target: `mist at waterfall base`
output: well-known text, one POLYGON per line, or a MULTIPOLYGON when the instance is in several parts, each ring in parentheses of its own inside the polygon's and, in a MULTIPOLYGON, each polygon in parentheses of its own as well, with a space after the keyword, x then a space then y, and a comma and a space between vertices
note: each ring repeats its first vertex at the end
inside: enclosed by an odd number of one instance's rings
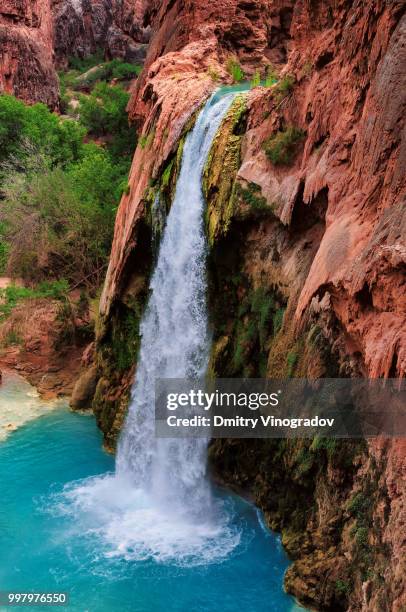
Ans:
MULTIPOLYGON (((21 572, 21 587, 27 588, 27 567, 36 557, 40 568, 44 560, 44 545, 49 555, 48 563, 54 580, 67 591, 76 590, 75 601, 83 601, 74 609, 105 610, 237 610, 243 605, 246 610, 291 610, 294 603, 282 592, 282 577, 288 561, 274 538, 262 525, 254 508, 237 497, 214 490, 206 476, 207 440, 156 440, 154 433, 154 378, 192 378, 202 376, 207 368, 210 342, 207 320, 206 295, 206 241, 203 226, 204 201, 201 186, 201 175, 214 136, 235 95, 216 95, 206 104, 185 142, 181 169, 174 199, 167 220, 150 286, 150 298, 141 325, 141 346, 128 414, 118 448, 115 471, 105 472, 97 468, 96 451, 86 438, 82 448, 75 435, 57 441, 69 454, 75 452, 74 470, 56 473, 57 465, 48 439, 39 450, 34 443, 24 441, 24 432, 18 432, 12 442, 23 440, 25 454, 38 453, 47 473, 39 476, 32 491, 37 504, 33 517, 37 550, 28 539, 30 552, 27 558, 16 555, 14 561, 21 572), (42 489, 45 481, 61 483, 61 473, 68 483, 48 494, 42 489), (88 452, 96 460, 89 466, 88 452), (77 587, 79 582, 86 596, 77 587)), ((34 588, 51 588, 48 575, 42 584, 37 576, 34 588)), ((77 415, 73 421, 60 421, 61 431, 77 424, 77 415)), ((58 437, 58 427, 51 434, 58 437)), ((30 429, 38 427, 39 420, 30 429)))

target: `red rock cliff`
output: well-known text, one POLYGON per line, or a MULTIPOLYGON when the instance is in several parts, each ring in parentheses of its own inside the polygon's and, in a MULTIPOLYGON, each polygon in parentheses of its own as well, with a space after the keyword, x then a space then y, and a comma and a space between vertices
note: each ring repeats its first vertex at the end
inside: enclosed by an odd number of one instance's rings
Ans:
MULTIPOLYGON (((337 368, 336 375, 381 377, 406 375, 406 190, 404 170, 406 164, 405 109, 406 20, 404 2, 362 1, 241 2, 226 0, 211 4, 193 0, 186 2, 152 2, 149 11, 153 34, 144 72, 135 89, 128 109, 140 132, 142 145, 137 148, 126 193, 119 208, 110 263, 101 302, 102 338, 114 325, 117 304, 124 303, 135 286, 137 267, 145 256, 145 238, 140 229, 147 213, 151 189, 172 157, 186 123, 216 85, 213 74, 226 81, 226 59, 236 55, 248 75, 270 60, 280 68, 280 84, 272 88, 255 88, 249 96, 234 185, 261 206, 261 215, 249 213, 243 197, 228 201, 232 234, 217 226, 212 236, 218 252, 239 251, 242 271, 254 288, 267 285, 287 307, 282 328, 268 347, 268 376, 286 375, 286 353, 296 351, 295 375, 326 376, 324 358, 326 351, 337 368), (268 139, 284 133, 292 126, 301 132, 288 163, 273 163, 264 152, 268 139)), ((256 488, 257 503, 267 512, 271 524, 285 531, 284 540, 296 561, 285 578, 289 590, 306 602, 322 609, 342 609, 344 600, 350 610, 401 610, 405 603, 404 560, 406 449, 403 441, 373 441, 351 459, 344 470, 330 459, 306 485, 293 467, 296 448, 274 468, 285 473, 281 482, 262 467, 271 461, 260 444, 246 454, 244 443, 214 446, 220 471, 223 457, 232 455, 238 470, 223 475, 227 482, 256 488), (288 514, 283 517, 271 507, 276 486, 302 493, 309 485, 313 495, 301 501, 312 505, 300 534, 295 534, 288 514), (368 531, 361 551, 353 541, 354 520, 346 509, 359 493, 369 500, 368 531), (259 459, 251 466, 252 451, 259 459), (298 535, 301 546, 291 542, 298 535)), ((116 380, 112 388, 104 377, 102 387, 109 402, 106 432, 110 444, 120 425, 122 417, 115 421, 115 401, 120 395, 120 382, 116 380)), ((217 338, 214 353, 226 360, 230 331, 217 338)), ((214 210, 224 173, 217 172, 217 182, 209 193, 209 213, 214 210)), ((218 142, 220 168, 226 168, 224 150, 218 142)), ((226 313, 223 328, 231 330, 233 313, 226 313)))
POLYGON ((132 62, 142 62, 145 58, 149 37, 149 29, 146 0, 127 1, 111 0, 4 0, 0 5, 0 92, 11 93, 28 102, 43 102, 52 108, 58 107, 59 86, 55 68, 65 66, 70 56, 85 57, 101 49, 108 58, 120 58, 132 62))
POLYGON ((0 4, 0 92, 12 93, 21 98, 30 102, 42 101, 52 107, 57 107, 59 94, 57 77, 53 65, 53 23, 51 9, 49 0, 3 0, 0 4))

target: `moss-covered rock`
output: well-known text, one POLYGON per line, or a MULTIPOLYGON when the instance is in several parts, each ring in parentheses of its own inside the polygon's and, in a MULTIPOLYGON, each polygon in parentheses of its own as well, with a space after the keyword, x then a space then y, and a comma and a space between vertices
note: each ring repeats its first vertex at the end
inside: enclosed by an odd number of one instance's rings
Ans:
POLYGON ((240 154, 242 138, 245 130, 247 109, 246 104, 246 99, 244 95, 238 95, 231 106, 214 139, 210 150, 204 173, 203 184, 204 193, 207 201, 206 220, 208 231, 209 244, 212 245, 218 236, 226 233, 234 212, 235 199, 234 192, 236 176, 240 165, 240 154))

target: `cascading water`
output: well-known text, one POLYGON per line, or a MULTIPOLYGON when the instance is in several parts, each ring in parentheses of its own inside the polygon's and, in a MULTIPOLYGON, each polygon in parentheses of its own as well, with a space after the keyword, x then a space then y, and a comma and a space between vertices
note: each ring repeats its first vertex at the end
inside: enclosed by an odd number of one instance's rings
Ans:
POLYGON ((208 362, 209 346, 206 300, 206 241, 203 223, 204 197, 202 191, 202 174, 212 141, 235 95, 229 94, 218 99, 214 96, 207 102, 185 142, 181 169, 173 202, 162 237, 156 267, 150 284, 151 294, 141 325, 141 345, 135 381, 133 386, 129 411, 118 447, 115 475, 93 479, 79 485, 67 492, 69 499, 79 510, 97 514, 98 525, 110 547, 109 555, 134 559, 152 558, 180 563, 205 563, 226 556, 239 542, 239 530, 230 524, 230 513, 225 511, 218 500, 212 500, 210 486, 206 478, 206 439, 155 439, 154 398, 155 378, 198 378, 205 374, 208 362))
POLYGON ((156 267, 151 283, 151 296, 140 329, 142 338, 136 378, 132 393, 129 413, 118 449, 117 472, 131 478, 136 485, 145 487, 167 501, 169 496, 183 505, 198 495, 201 504, 208 491, 204 478, 206 444, 204 440, 154 440, 154 387, 156 378, 194 378, 204 375, 207 365, 209 343, 206 302, 206 244, 202 218, 204 205, 201 181, 204 165, 214 136, 232 100, 229 95, 215 103, 209 102, 199 116, 185 143, 181 170, 177 183, 174 199, 163 236, 156 267))

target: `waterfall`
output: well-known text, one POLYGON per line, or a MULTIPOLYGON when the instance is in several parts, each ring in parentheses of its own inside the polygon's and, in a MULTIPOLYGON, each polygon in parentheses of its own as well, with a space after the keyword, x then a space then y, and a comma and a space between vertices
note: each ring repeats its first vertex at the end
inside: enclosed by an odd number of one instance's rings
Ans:
POLYGON ((172 502, 183 507, 188 504, 190 510, 199 507, 201 512, 207 511, 209 504, 209 489, 205 479, 206 441, 201 439, 183 440, 156 440, 154 434, 154 387, 156 378, 195 378, 204 375, 207 367, 209 348, 206 299, 206 241, 203 223, 204 199, 202 191, 202 174, 212 141, 220 124, 232 101, 232 96, 226 96, 216 102, 211 98, 198 117, 195 126, 186 138, 181 168, 172 205, 162 239, 157 262, 150 286, 150 298, 140 327, 141 345, 136 375, 132 391, 128 415, 119 444, 116 465, 117 473, 129 477, 136 486, 142 487, 164 503, 172 502), (199 504, 192 503, 197 497, 199 504))
POLYGON ((231 519, 232 513, 224 508, 218 499, 212 499, 211 488, 206 476, 207 439, 156 439, 155 434, 155 378, 195 378, 203 376, 207 368, 210 342, 207 317, 206 242, 203 217, 205 203, 202 188, 202 173, 214 137, 234 97, 233 93, 222 97, 214 95, 206 104, 185 141, 181 168, 173 201, 162 236, 155 270, 150 283, 150 297, 140 326, 141 346, 128 414, 118 446, 115 474, 91 479, 68 491, 67 496, 76 509, 96 517, 98 527, 109 547, 109 555, 139 560, 150 558, 183 564, 204 563, 223 558, 238 544, 240 535, 231 519))

